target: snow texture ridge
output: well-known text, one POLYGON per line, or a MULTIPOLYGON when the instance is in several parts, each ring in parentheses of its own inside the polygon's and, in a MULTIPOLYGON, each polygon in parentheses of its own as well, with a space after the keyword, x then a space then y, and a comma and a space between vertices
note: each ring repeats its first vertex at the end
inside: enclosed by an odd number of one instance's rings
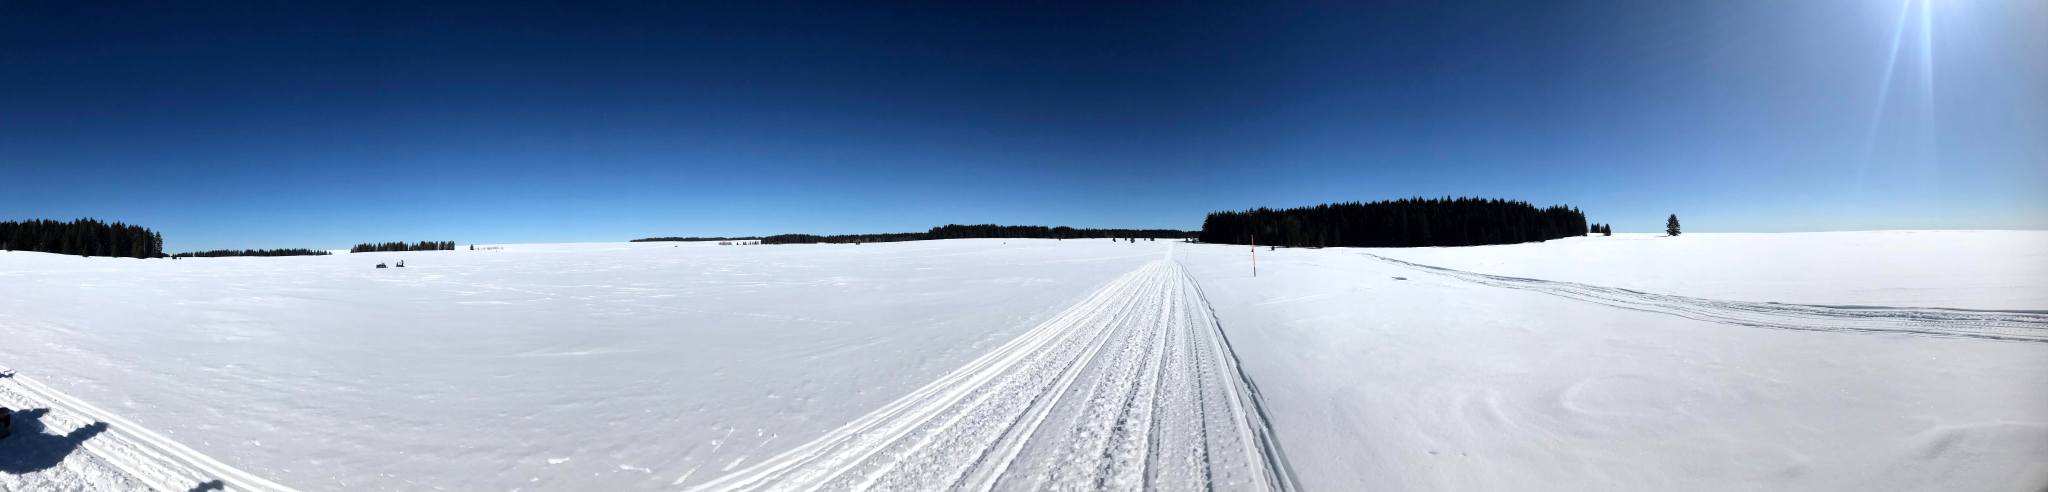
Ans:
POLYGON ((1818 331, 1892 333, 2048 343, 2048 313, 1897 307, 1827 306, 1719 300, 1642 292, 1626 289, 1565 282, 1484 274, 1419 264, 1368 254, 1372 258, 1417 270, 1489 286, 1533 291, 1620 308, 1667 314, 1703 321, 1766 328, 1818 331))
POLYGON ((55 390, 27 376, 0 369, 0 405, 16 409, 14 435, 0 442, 6 458, 0 461, 0 490, 151 490, 172 491, 207 490, 288 491, 292 489, 222 463, 119 416, 55 390))
POLYGON ((1166 257, 1116 279, 1077 304, 1007 344, 899 400, 789 452, 700 485, 695 490, 769 489, 930 490, 1161 489, 1291 490, 1295 488, 1254 389, 1242 373, 1199 288, 1167 250, 1166 257))

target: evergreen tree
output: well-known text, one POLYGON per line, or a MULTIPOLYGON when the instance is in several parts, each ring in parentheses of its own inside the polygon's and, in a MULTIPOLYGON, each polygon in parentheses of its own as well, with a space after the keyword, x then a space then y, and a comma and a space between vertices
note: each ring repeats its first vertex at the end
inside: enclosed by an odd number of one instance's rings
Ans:
POLYGON ((1677 236, 1681 234, 1681 231, 1679 219, 1673 213, 1667 220, 1666 231, 1669 236, 1677 236))
POLYGON ((332 253, 322 250, 314 250, 298 248, 290 249, 252 250, 216 250, 180 253, 170 256, 174 258, 203 257, 248 257, 303 256, 328 255, 332 253))
POLYGON ((1007 226, 991 224, 969 225, 950 224, 932 228, 924 233, 901 233, 859 234, 824 236, 808 234, 784 234, 760 238, 761 244, 852 243, 908 241, 942 239, 983 238, 1106 238, 1116 241, 1136 242, 1136 236, 1185 238, 1195 236, 1194 232, 1166 229, 1078 229, 1069 227, 1023 226, 1007 226))
POLYGON ((1413 198, 1366 203, 1350 202, 1278 210, 1262 208, 1236 212, 1218 212, 1208 215, 1199 238, 1206 243, 1247 244, 1255 235, 1261 244, 1307 247, 1337 246, 1347 247, 1457 246, 1541 241, 1579 235, 1591 230, 1581 210, 1563 205, 1539 208, 1526 202, 1495 199, 1445 197, 1438 199, 1413 198))
POLYGON ((381 243, 362 243, 351 248, 350 253, 400 251, 421 251, 444 250, 455 250, 456 241, 421 241, 416 243, 395 242, 381 243))
POLYGON ((731 237, 655 237, 629 240, 629 242, 686 242, 709 241, 730 241, 734 242, 751 241, 761 239, 761 237, 755 236, 731 237))
POLYGON ((69 222, 49 220, 0 221, 0 250, 15 251, 28 251, 87 256, 113 256, 139 258, 163 257, 161 250, 162 240, 159 234, 146 228, 117 222, 111 224, 88 218, 82 218, 69 222))

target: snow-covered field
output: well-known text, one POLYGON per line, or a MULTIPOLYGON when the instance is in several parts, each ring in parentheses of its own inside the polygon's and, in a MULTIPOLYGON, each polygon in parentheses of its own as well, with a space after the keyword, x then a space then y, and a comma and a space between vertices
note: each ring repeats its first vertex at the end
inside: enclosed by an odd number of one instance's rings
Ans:
POLYGON ((1084 298, 1098 287, 1159 258, 1167 243, 1130 244, 1006 241, 945 241, 857 246, 729 246, 658 243, 506 246, 506 250, 347 254, 324 257, 134 260, 0 253, 0 363, 253 473, 306 489, 655 489, 700 482, 798 445, 909 393, 1008 341, 1084 298), (374 263, 401 260, 408 268, 373 269, 374 263))
POLYGON ((1249 278, 1243 248, 1199 248, 1182 258, 1201 280, 1246 369, 1271 403, 1273 424, 1303 484, 1318 490, 2042 490, 2048 479, 2048 322, 2048 314, 1928 310, 1810 308, 1670 295, 1719 295, 1738 300, 1947 307, 2007 306, 2048 293, 2048 275, 2039 275, 2048 232, 1856 232, 1807 234, 1689 234, 1676 238, 1625 236, 1568 239, 1541 244, 1463 248, 1259 251, 1259 278, 1249 278), (1615 283, 1641 292, 1579 284, 1503 279, 1485 274, 1615 283), (1443 271, 1378 258, 1477 271, 1443 271), (1753 293, 1739 286, 1745 274, 1758 279, 1753 293), (1973 337, 1986 331, 2014 335, 2006 340, 1973 337), (1930 243, 1973 255, 1961 259, 1930 243))
POLYGON ((1919 232, 1594 237, 1481 248, 1260 250, 1258 278, 1251 278, 1246 247, 1159 242, 964 240, 855 245, 727 246, 699 243, 507 245, 504 250, 352 254, 322 257, 131 260, 0 252, 0 363, 21 373, 0 381, 0 406, 38 409, 34 439, 0 439, 0 490, 93 487, 182 489, 219 479, 228 489, 264 488, 263 479, 311 490, 658 490, 743 487, 1189 488, 1206 480, 1226 489, 1563 490, 2040 490, 2048 481, 2048 298, 2048 232, 1919 232), (404 258, 408 268, 371 269, 404 258))
POLYGON ((1874 231, 1868 232, 1778 233, 1692 233, 1673 240, 1660 234, 1628 234, 1531 244, 1461 248, 1421 248, 1388 250, 1382 255, 1412 262, 1481 273, 1579 283, 1727 300, 1835 305, 1906 306, 2004 310, 2048 310, 2048 290, 2041 279, 2048 278, 2048 231, 1874 231))

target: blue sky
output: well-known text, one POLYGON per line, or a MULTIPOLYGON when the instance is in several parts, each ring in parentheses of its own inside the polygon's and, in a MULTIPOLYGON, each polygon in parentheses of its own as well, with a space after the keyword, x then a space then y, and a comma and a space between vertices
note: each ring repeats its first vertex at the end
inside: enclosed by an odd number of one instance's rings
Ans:
POLYGON ((1677 212, 1691 231, 1784 231, 1921 228, 2048 228, 2048 28, 2048 3, 2000 0, 1737 2, 1404 2, 1303 5, 1044 4, 889 7, 753 2, 722 6, 586 2, 504 5, 280 2, 0 3, 0 219, 92 217, 143 224, 165 233, 168 249, 339 247, 366 241, 449 239, 463 243, 620 240, 648 236, 912 231, 950 222, 1196 229, 1207 211, 1416 196, 1473 195, 1575 205, 1621 232, 1661 230, 1664 215, 1677 212))

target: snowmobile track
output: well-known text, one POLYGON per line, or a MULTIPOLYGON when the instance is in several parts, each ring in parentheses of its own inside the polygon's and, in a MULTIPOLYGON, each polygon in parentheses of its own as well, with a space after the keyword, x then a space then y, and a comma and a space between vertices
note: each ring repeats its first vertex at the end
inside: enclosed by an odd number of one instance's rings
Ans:
POLYGON ((1621 308, 1673 315, 1697 320, 1736 325, 1791 330, 1907 334, 1923 336, 1953 337, 2048 343, 2048 315, 2040 312, 2023 312, 1894 307, 1848 307, 1719 300, 1643 292, 1626 289, 1557 281, 1492 275, 1419 264, 1368 254, 1375 259, 1404 267, 1488 286, 1526 290, 1621 308))
POLYGON ((139 490, 181 491, 194 490, 261 491, 288 491, 292 489, 223 463, 103 409, 63 393, 20 373, 0 378, 0 405, 22 410, 41 410, 36 418, 41 427, 54 432, 87 433, 75 438, 23 436, 21 430, 0 445, 23 446, 27 454, 66 452, 52 467, 25 475, 0 475, 0 490, 16 489, 139 490), (54 451, 45 449, 49 439, 60 439, 77 449, 54 451), (23 443, 23 439, 45 439, 44 445, 23 443))
POLYGON ((1173 258, 1171 248, 1164 257, 1116 279, 1073 306, 1004 345, 896 401, 786 453, 697 486, 695 490, 926 490, 949 489, 986 490, 1292 490, 1296 487, 1262 411, 1256 391, 1242 373, 1198 286, 1173 258))

